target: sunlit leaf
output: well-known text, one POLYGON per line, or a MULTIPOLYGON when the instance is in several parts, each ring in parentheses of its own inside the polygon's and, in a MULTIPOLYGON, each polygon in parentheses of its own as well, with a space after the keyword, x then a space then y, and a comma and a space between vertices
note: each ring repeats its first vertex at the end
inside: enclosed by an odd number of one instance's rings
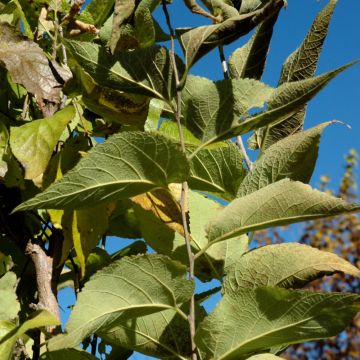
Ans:
POLYGON ((166 187, 170 183, 179 183, 187 179, 189 170, 188 162, 178 146, 171 141, 161 135, 142 132, 124 132, 111 137, 102 144, 98 145, 91 149, 86 157, 82 158, 76 167, 70 171, 60 180, 35 197, 20 205, 16 210, 22 210, 32 208, 76 208, 93 206, 102 202, 109 202, 115 199, 126 198, 149 191, 157 187, 166 187))
POLYGON ((356 212, 360 211, 360 205, 348 203, 341 199, 313 189, 311 187, 300 182, 283 179, 241 198, 234 200, 211 221, 208 223, 207 232, 209 241, 214 243, 223 240, 255 230, 294 223, 352 212, 356 212))
MULTIPOLYGON (((287 59, 283 66, 282 73, 280 79, 279 84, 301 80, 312 77, 315 72, 323 45, 326 37, 334 9, 337 1, 331 0, 327 6, 320 12, 314 21, 310 30, 299 48, 292 54, 287 59)), ((266 132, 262 128, 262 131, 258 131, 255 136, 259 147, 266 149, 272 144, 281 139, 287 136, 302 130, 306 110, 305 106, 296 111, 296 113, 285 119, 280 123, 270 127, 266 132)))
MULTIPOLYGON (((141 208, 135 207, 135 213, 139 221, 143 237, 150 246, 159 253, 164 254, 187 265, 188 263, 188 257, 184 237, 167 226, 157 217, 153 214, 145 211, 141 208)), ((203 255, 196 260, 195 267, 195 275, 205 282, 213 278, 221 279, 225 270, 234 264, 240 256, 247 250, 248 240, 246 236, 241 236, 213 246, 203 255)), ((219 203, 202 195, 195 192, 190 192, 189 197, 189 204, 191 245, 192 249, 195 254, 207 245, 205 226, 210 219, 221 211, 222 207, 219 203)))
POLYGON ((12 321, 16 318, 18 313, 20 310, 20 304, 17 298, 16 292, 17 278, 14 272, 8 272, 0 278, 0 291, 1 295, 0 306, 0 320, 12 321))
MULTIPOLYGON (((275 89, 270 99, 267 100, 267 107, 265 111, 256 114, 236 123, 222 125, 218 123, 217 128, 205 128, 208 133, 206 136, 206 144, 230 138, 267 125, 279 123, 298 111, 305 104, 310 100, 332 80, 337 75, 359 61, 356 61, 343 66, 337 69, 318 76, 296 82, 286 83, 275 89)), ((204 128, 200 128, 201 133, 204 132, 204 128)), ((193 131, 199 132, 199 128, 193 131)))
POLYGON ((243 165, 243 159, 240 151, 234 143, 230 142, 218 143, 219 146, 210 148, 205 148, 198 152, 196 154, 190 161, 190 177, 188 182, 190 187, 193 189, 203 191, 210 192, 220 197, 231 201, 236 196, 240 183, 245 179, 246 171, 243 165))
POLYGON ((279 141, 266 150, 258 160, 254 162, 252 171, 245 177, 238 190, 237 195, 239 197, 245 196, 270 184, 285 178, 288 178, 306 183, 309 182, 317 160, 320 137, 323 131, 331 122, 327 122, 319 125, 304 132, 289 136, 284 139, 279 141))
MULTIPOLYGON (((174 358, 183 359, 187 358, 191 353, 191 348, 189 340, 189 322, 173 310, 164 310, 156 313, 127 320, 120 325, 111 326, 104 332, 99 333, 100 337, 111 344, 116 344, 156 358, 166 359, 170 359, 174 358)), ((199 321, 204 318, 204 311, 199 307, 196 314, 196 319, 199 321)))
POLYGON ((59 320, 55 318, 52 314, 45 310, 37 310, 30 315, 24 322, 10 331, 0 338, 0 358, 4 360, 10 360, 13 358, 13 354, 12 350, 18 338, 24 335, 28 330, 54 325, 60 325, 59 320))
POLYGON ((263 107, 266 101, 269 100, 274 90, 266 85, 255 80, 247 79, 225 80, 215 82, 205 78, 189 76, 187 80, 186 85, 182 92, 183 110, 186 127, 198 138, 204 142, 210 140, 214 137, 219 137, 239 122, 241 114, 244 117, 250 109, 263 107))
POLYGON ((130 319, 168 309, 178 310, 178 306, 184 302, 188 301, 193 291, 193 282, 186 279, 186 267, 163 256, 154 254, 122 259, 97 272, 86 284, 79 296, 66 328, 67 334, 56 337, 50 340, 49 345, 50 350, 54 350, 76 346, 85 338, 95 332, 105 331, 110 326, 125 324, 130 319), (101 302, 101 306, 94 307, 93 303, 101 302))
POLYGON ((289 288, 293 289, 302 287, 311 281, 326 275, 331 275, 335 273, 343 273, 358 277, 360 276, 360 270, 335 254, 328 252, 318 250, 309 246, 296 243, 289 244, 278 244, 265 246, 247 253, 242 256, 228 274, 223 285, 223 289, 225 293, 234 292, 242 288, 253 288, 261 286, 269 286, 289 288))
POLYGON ((198 327, 195 338, 199 350, 203 353, 203 357, 208 359, 215 358, 219 360, 240 360, 247 359, 251 355, 262 350, 266 351, 271 347, 330 337, 343 330, 360 309, 360 296, 355 294, 329 293, 316 293, 300 291, 291 291, 279 288, 263 287, 262 288, 238 290, 237 292, 225 295, 213 311, 198 327))

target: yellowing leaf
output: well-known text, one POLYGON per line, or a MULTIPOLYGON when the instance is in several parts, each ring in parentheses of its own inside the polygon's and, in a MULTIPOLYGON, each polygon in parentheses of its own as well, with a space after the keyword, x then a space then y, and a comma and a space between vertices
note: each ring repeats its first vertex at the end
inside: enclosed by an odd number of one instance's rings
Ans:
POLYGON ((172 196, 169 192, 163 189, 158 189, 151 192, 145 193, 131 198, 132 201, 137 204, 143 209, 151 212, 162 222, 167 226, 175 231, 184 237, 184 231, 183 227, 182 222, 181 212, 179 204, 172 196))

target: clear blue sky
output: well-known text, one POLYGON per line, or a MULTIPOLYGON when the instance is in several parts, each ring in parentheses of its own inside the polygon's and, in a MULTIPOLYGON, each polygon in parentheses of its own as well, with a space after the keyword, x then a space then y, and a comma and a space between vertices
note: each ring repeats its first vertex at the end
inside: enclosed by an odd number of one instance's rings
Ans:
MULTIPOLYGON (((314 187, 320 176, 326 174, 332 179, 332 185, 335 189, 342 174, 344 162, 343 156, 350 148, 354 148, 360 153, 360 63, 342 73, 325 88, 310 104, 308 109, 305 127, 308 128, 325 121, 336 119, 351 125, 352 129, 339 125, 333 125, 325 131, 321 142, 319 159, 312 181, 314 187)), ((275 86, 277 84, 282 64, 289 54, 298 47, 309 28, 318 11, 327 4, 327 0, 288 0, 289 5, 287 9, 283 10, 275 29, 267 64, 267 69, 263 79, 265 83, 275 86)), ((328 71, 360 57, 360 0, 339 0, 324 48, 317 72, 318 74, 328 71)), ((210 24, 207 19, 193 15, 186 9, 181 1, 173 0, 174 4, 169 6, 173 27, 197 26, 201 24, 210 24)), ((218 57, 218 52, 215 50, 197 63, 192 70, 192 74, 209 77, 214 80, 221 79, 222 75, 218 57)), ((68 290, 61 295, 62 316, 63 320, 67 319, 69 313, 66 307, 74 303, 72 291, 68 290)), ((107 247, 108 252, 113 252, 127 244, 121 239, 109 239, 107 247)), ((228 57, 235 49, 243 44, 246 39, 244 38, 225 48, 225 52, 228 57)), ((161 7, 155 11, 155 16, 166 31, 161 7)), ((131 360, 144 360, 149 358, 140 354, 133 354, 131 360)), ((208 309, 214 306, 214 300, 207 303, 208 309)))

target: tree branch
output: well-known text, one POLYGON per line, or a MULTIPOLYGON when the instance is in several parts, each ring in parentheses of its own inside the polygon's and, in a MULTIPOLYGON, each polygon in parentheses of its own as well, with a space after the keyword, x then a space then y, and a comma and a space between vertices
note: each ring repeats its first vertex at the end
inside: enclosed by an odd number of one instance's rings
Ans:
MULTIPOLYGON (((179 138, 182 151, 186 156, 186 149, 183 134, 181 123, 181 86, 176 61, 174 49, 174 42, 175 32, 171 25, 169 13, 168 13, 166 1, 162 0, 163 11, 165 15, 170 34, 171 42, 170 55, 173 67, 176 86, 176 110, 175 115, 178 128, 179 138)), ((187 207, 188 185, 186 181, 182 183, 180 204, 183 228, 184 228, 184 234, 189 264, 189 276, 190 280, 194 280, 194 270, 195 258, 191 248, 190 239, 188 211, 187 207)), ((196 323, 195 320, 195 296, 193 292, 190 301, 190 305, 188 318, 191 342, 191 360, 197 360, 197 350, 194 338, 195 338, 196 323)))
MULTIPOLYGON (((59 271, 57 264, 54 260, 54 256, 49 256, 46 252, 42 245, 42 240, 32 239, 28 241, 25 251, 26 255, 30 256, 34 264, 36 273, 36 279, 38 295, 38 302, 36 305, 36 309, 44 309, 52 313, 56 318, 60 320, 60 314, 57 299, 57 281, 55 281, 55 272, 59 271)), ((58 326, 47 326, 47 331, 53 334, 61 333, 61 328, 58 326)))

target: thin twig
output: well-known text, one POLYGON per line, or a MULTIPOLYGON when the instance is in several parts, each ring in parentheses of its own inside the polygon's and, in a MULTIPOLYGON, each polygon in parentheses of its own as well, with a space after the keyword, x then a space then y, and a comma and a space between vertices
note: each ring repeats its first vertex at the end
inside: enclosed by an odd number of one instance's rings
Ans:
MULTIPOLYGON (((174 42, 175 32, 171 25, 170 16, 167 9, 167 5, 165 0, 162 0, 162 4, 163 10, 169 30, 171 42, 170 55, 173 67, 176 87, 176 111, 175 115, 178 128, 179 137, 181 148, 184 154, 186 154, 186 149, 183 134, 181 123, 181 90, 178 70, 177 67, 174 49, 175 45, 174 42)), ((184 234, 189 263, 189 279, 194 281, 194 267, 195 259, 191 248, 189 231, 187 203, 188 191, 188 185, 186 181, 182 183, 180 204, 184 234)), ((190 305, 188 318, 190 333, 192 354, 191 355, 191 360, 197 360, 197 350, 194 338, 195 338, 195 298, 193 293, 190 300, 190 305)))
POLYGON ((223 46, 219 45, 221 46, 218 46, 219 54, 222 68, 224 79, 229 79, 228 68, 226 60, 224 53, 223 46))
MULTIPOLYGON (((246 163, 249 170, 249 171, 253 171, 252 170, 253 165, 248 155, 241 136, 239 134, 236 139, 236 143, 240 150, 246 163)), ((218 46, 219 54, 222 68, 223 74, 225 80, 229 79, 228 67, 224 53, 223 46, 218 46)))
POLYGON ((91 354, 95 356, 97 351, 97 345, 98 337, 95 333, 93 336, 93 338, 91 342, 91 354))
POLYGON ((248 155, 245 147, 241 136, 239 134, 236 139, 236 143, 239 148, 240 149, 246 163, 249 171, 252 171, 253 167, 253 164, 248 155))

